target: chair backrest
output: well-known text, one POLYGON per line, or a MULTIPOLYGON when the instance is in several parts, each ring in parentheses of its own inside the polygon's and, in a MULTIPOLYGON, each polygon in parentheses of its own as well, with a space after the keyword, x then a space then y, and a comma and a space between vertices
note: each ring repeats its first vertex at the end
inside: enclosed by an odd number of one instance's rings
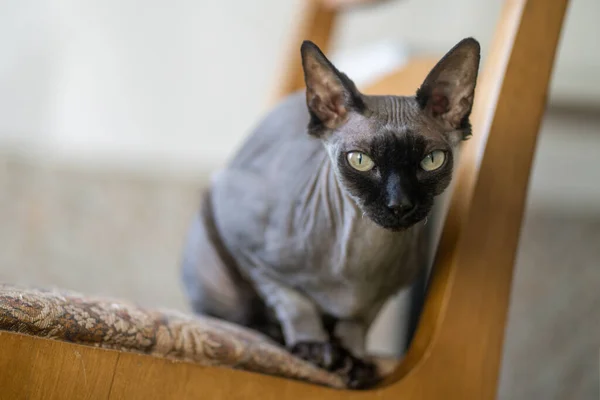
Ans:
POLYGON ((280 73, 276 80, 274 90, 271 101, 276 102, 282 98, 304 87, 304 78, 301 61, 300 52, 300 45, 303 40, 311 40, 316 44, 327 54, 329 51, 336 18, 339 12, 328 8, 323 5, 321 0, 301 0, 301 8, 296 14, 297 16, 296 25, 290 36, 290 40, 285 52, 280 73))
MULTIPOLYGON (((401 365, 380 390, 401 399, 488 399, 496 396, 512 277, 533 156, 540 124, 545 110, 549 82, 568 0, 506 0, 476 91, 475 107, 472 113, 473 136, 463 147, 454 180, 452 196, 443 229, 427 296, 416 334, 401 365)), ((337 14, 320 5, 319 0, 305 2, 301 21, 293 40, 276 97, 303 88, 298 46, 302 39, 310 39, 327 50, 337 14)), ((412 94, 436 61, 429 59, 419 59, 380 80, 364 92, 375 94, 412 94)))

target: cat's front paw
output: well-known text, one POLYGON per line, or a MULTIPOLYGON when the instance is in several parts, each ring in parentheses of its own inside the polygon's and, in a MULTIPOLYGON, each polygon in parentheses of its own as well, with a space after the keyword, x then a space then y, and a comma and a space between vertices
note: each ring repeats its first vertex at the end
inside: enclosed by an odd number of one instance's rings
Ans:
POLYGON ((367 361, 356 358, 354 358, 354 362, 351 369, 347 372, 346 379, 348 387, 354 389, 367 389, 378 383, 380 378, 375 364, 367 361))
POLYGON ((310 362, 319 367, 335 373, 341 375, 349 388, 358 389, 366 389, 376 384, 378 380, 378 372, 375 364, 360 359, 354 356, 342 346, 333 342, 300 342, 292 347, 291 352, 296 356, 310 362))

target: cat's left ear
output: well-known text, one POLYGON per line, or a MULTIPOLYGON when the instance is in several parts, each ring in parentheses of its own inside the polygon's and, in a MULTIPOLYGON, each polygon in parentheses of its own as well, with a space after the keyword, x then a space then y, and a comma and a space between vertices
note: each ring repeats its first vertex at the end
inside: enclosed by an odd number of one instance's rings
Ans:
POLYGON ((474 38, 467 38, 457 44, 440 60, 428 75, 422 85, 417 91, 416 98, 424 111, 444 124, 447 129, 463 131, 463 139, 467 139, 471 134, 471 130, 468 118, 471 112, 474 99, 474 95, 480 60, 480 45, 474 38))
POLYGON ((313 42, 304 41, 301 48, 302 63, 306 86, 306 99, 311 118, 309 132, 317 137, 325 130, 332 130, 337 128, 345 122, 349 111, 362 111, 365 107, 361 95, 353 82, 333 65, 313 42))

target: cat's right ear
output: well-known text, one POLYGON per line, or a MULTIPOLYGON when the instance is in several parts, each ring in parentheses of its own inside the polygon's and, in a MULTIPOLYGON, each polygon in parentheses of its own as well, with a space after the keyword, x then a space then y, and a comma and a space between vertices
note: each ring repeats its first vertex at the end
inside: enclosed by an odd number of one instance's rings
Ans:
POLYGON ((470 136, 470 125, 468 119, 473 105, 474 95, 480 60, 480 45, 474 38, 466 38, 453 47, 437 64, 428 75, 422 85, 417 92, 416 98, 422 108, 425 112, 445 125, 447 129, 463 131, 463 139, 470 136))
POLYGON ((323 131, 336 129, 344 123, 349 111, 362 111, 365 107, 361 96, 353 82, 344 74, 337 70, 335 66, 331 63, 314 43, 309 41, 304 41, 301 48, 302 63, 306 86, 306 99, 308 108, 311 115, 311 121, 308 132, 318 137, 323 131))

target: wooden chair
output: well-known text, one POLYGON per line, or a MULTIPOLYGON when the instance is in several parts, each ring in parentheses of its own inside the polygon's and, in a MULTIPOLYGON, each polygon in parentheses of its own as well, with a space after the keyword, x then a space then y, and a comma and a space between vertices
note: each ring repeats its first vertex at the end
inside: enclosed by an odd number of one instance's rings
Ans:
MULTIPOLYGON (((479 79, 472 118, 474 136, 465 144, 457 169, 453 192, 420 322, 407 354, 395 371, 383 384, 373 390, 352 392, 266 375, 231 369, 206 367, 155 357, 83 346, 0 331, 0 398, 19 398, 19 388, 29 387, 27 398, 181 399, 186 398, 230 399, 245 398, 278 399, 352 399, 357 398, 400 399, 492 399, 496 396, 513 269, 536 139, 545 108, 548 85, 568 0, 507 0, 492 46, 479 79)), ((303 86, 298 50, 301 39, 311 39, 327 51, 337 12, 326 10, 315 0, 308 1, 293 41, 281 85, 274 96, 279 97, 303 86)), ((436 60, 420 59, 412 61, 400 70, 383 78, 365 91, 374 94, 412 94, 436 60)))

